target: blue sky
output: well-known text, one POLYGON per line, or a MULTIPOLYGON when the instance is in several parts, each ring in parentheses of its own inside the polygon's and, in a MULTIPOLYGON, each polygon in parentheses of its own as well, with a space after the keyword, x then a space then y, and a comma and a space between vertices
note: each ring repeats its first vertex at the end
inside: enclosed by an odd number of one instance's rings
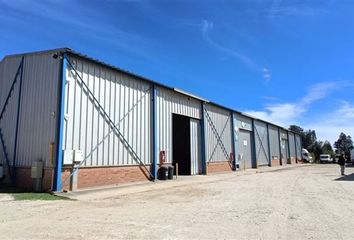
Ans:
POLYGON ((354 22, 352 16, 354 9, 354 1, 346 0, 339 1, 245 0, 240 1, 222 0, 218 1, 198 0, 116 0, 95 1, 43 0, 0 0, 0 57, 10 54, 61 47, 69 47, 109 63, 221 104, 287 127, 291 124, 296 124, 306 129, 315 129, 319 139, 334 142, 341 132, 354 136, 354 22))

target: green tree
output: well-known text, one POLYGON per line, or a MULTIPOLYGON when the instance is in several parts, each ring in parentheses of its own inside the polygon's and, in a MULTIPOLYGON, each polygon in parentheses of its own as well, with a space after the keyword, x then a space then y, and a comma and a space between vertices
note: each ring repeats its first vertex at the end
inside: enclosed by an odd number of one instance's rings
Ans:
POLYGON ((313 149, 316 142, 317 142, 317 138, 315 130, 311 130, 311 129, 309 130, 304 132, 304 139, 302 141, 303 148, 305 148, 309 150, 309 152, 312 147, 313 149))
POLYGON ((322 151, 324 154, 328 154, 331 155, 332 159, 334 156, 334 152, 332 146, 329 141, 325 141, 322 146, 322 151))
POLYGON ((354 150, 353 142, 350 136, 345 134, 342 132, 339 136, 338 140, 334 143, 334 147, 340 152, 345 153, 350 159, 350 152, 353 148, 354 150))

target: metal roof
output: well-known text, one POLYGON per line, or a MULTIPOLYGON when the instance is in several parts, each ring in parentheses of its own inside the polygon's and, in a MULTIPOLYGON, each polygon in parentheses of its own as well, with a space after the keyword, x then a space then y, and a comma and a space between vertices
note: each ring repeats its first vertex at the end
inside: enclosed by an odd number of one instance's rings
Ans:
POLYGON ((17 54, 7 55, 2 59, 21 56, 31 55, 50 54, 50 53, 59 55, 64 54, 72 55, 95 63, 100 65, 123 73, 132 76, 149 82, 156 85, 187 96, 207 103, 239 114, 243 116, 267 123, 280 128, 287 131, 297 134, 297 133, 290 130, 286 128, 265 120, 259 119, 255 117, 237 110, 227 107, 221 105, 216 103, 189 93, 180 89, 168 86, 148 78, 140 75, 133 72, 128 71, 102 61, 98 59, 94 58, 82 53, 69 48, 63 47, 65 48, 59 48, 40 51, 30 52, 17 54))

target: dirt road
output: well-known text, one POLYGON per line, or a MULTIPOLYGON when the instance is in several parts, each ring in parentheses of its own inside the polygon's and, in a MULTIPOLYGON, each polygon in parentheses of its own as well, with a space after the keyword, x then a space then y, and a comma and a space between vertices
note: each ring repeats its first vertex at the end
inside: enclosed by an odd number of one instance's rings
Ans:
POLYGON ((238 174, 232 173, 209 176, 196 176, 165 183, 156 183, 77 195, 78 201, 14 201, 5 195, 0 193, 0 239, 354 239, 354 168, 347 168, 347 176, 340 178, 338 165, 328 164, 296 167, 271 171, 260 169, 238 174))

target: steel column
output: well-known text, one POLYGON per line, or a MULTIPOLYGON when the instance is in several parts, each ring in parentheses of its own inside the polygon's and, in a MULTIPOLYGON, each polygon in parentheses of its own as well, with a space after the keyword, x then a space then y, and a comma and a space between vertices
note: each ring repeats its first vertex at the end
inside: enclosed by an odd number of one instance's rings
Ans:
POLYGON ((234 118, 234 114, 235 113, 231 112, 231 128, 232 138, 232 142, 231 147, 232 145, 233 163, 233 170, 235 171, 237 170, 236 155, 236 149, 237 149, 236 145, 235 130, 234 118))
POLYGON ((60 83, 59 106, 58 122, 57 143, 56 162, 54 174, 54 179, 53 190, 56 191, 61 191, 62 187, 61 175, 63 160, 63 143, 64 121, 65 93, 67 81, 66 77, 67 61, 66 54, 63 54, 62 58, 61 69, 60 83))
POLYGON ((207 166, 206 159, 206 146, 205 129, 205 104, 203 101, 201 104, 201 140, 201 148, 202 172, 203 174, 207 174, 207 169, 206 164, 207 166))
POLYGON ((256 132, 255 126, 255 122, 254 124, 255 120, 253 118, 252 120, 252 141, 251 139, 252 145, 252 149, 251 149, 253 157, 252 161, 252 165, 255 165, 253 166, 251 167, 253 168, 258 168, 258 164, 256 148, 256 139, 255 130, 256 132))
POLYGON ((284 165, 283 163, 282 148, 281 150, 282 139, 280 135, 280 130, 278 126, 277 130, 278 128, 278 133, 279 147, 279 156, 280 164, 283 165, 284 165))
POLYGON ((288 156, 290 160, 290 165, 291 163, 291 157, 290 144, 289 137, 289 133, 287 130, 287 136, 288 150, 288 156))
POLYGON ((271 155, 270 142, 269 127, 269 126, 268 122, 266 125, 267 129, 267 133, 268 139, 267 138, 268 142, 268 155, 269 157, 268 156, 269 161, 269 165, 271 168, 272 164, 272 159, 271 155))
POLYGON ((152 99, 152 103, 151 101, 152 107, 151 115, 152 121, 152 170, 153 180, 155 181, 157 178, 157 171, 158 153, 157 155, 158 149, 158 142, 157 135, 158 137, 157 130, 158 132, 157 123, 157 97, 156 99, 157 93, 156 87, 154 84, 152 87, 152 95, 151 93, 152 99))
POLYGON ((295 161, 297 164, 298 159, 297 161, 297 146, 296 139, 296 135, 294 132, 294 137, 295 151, 295 159, 296 157, 295 161))

